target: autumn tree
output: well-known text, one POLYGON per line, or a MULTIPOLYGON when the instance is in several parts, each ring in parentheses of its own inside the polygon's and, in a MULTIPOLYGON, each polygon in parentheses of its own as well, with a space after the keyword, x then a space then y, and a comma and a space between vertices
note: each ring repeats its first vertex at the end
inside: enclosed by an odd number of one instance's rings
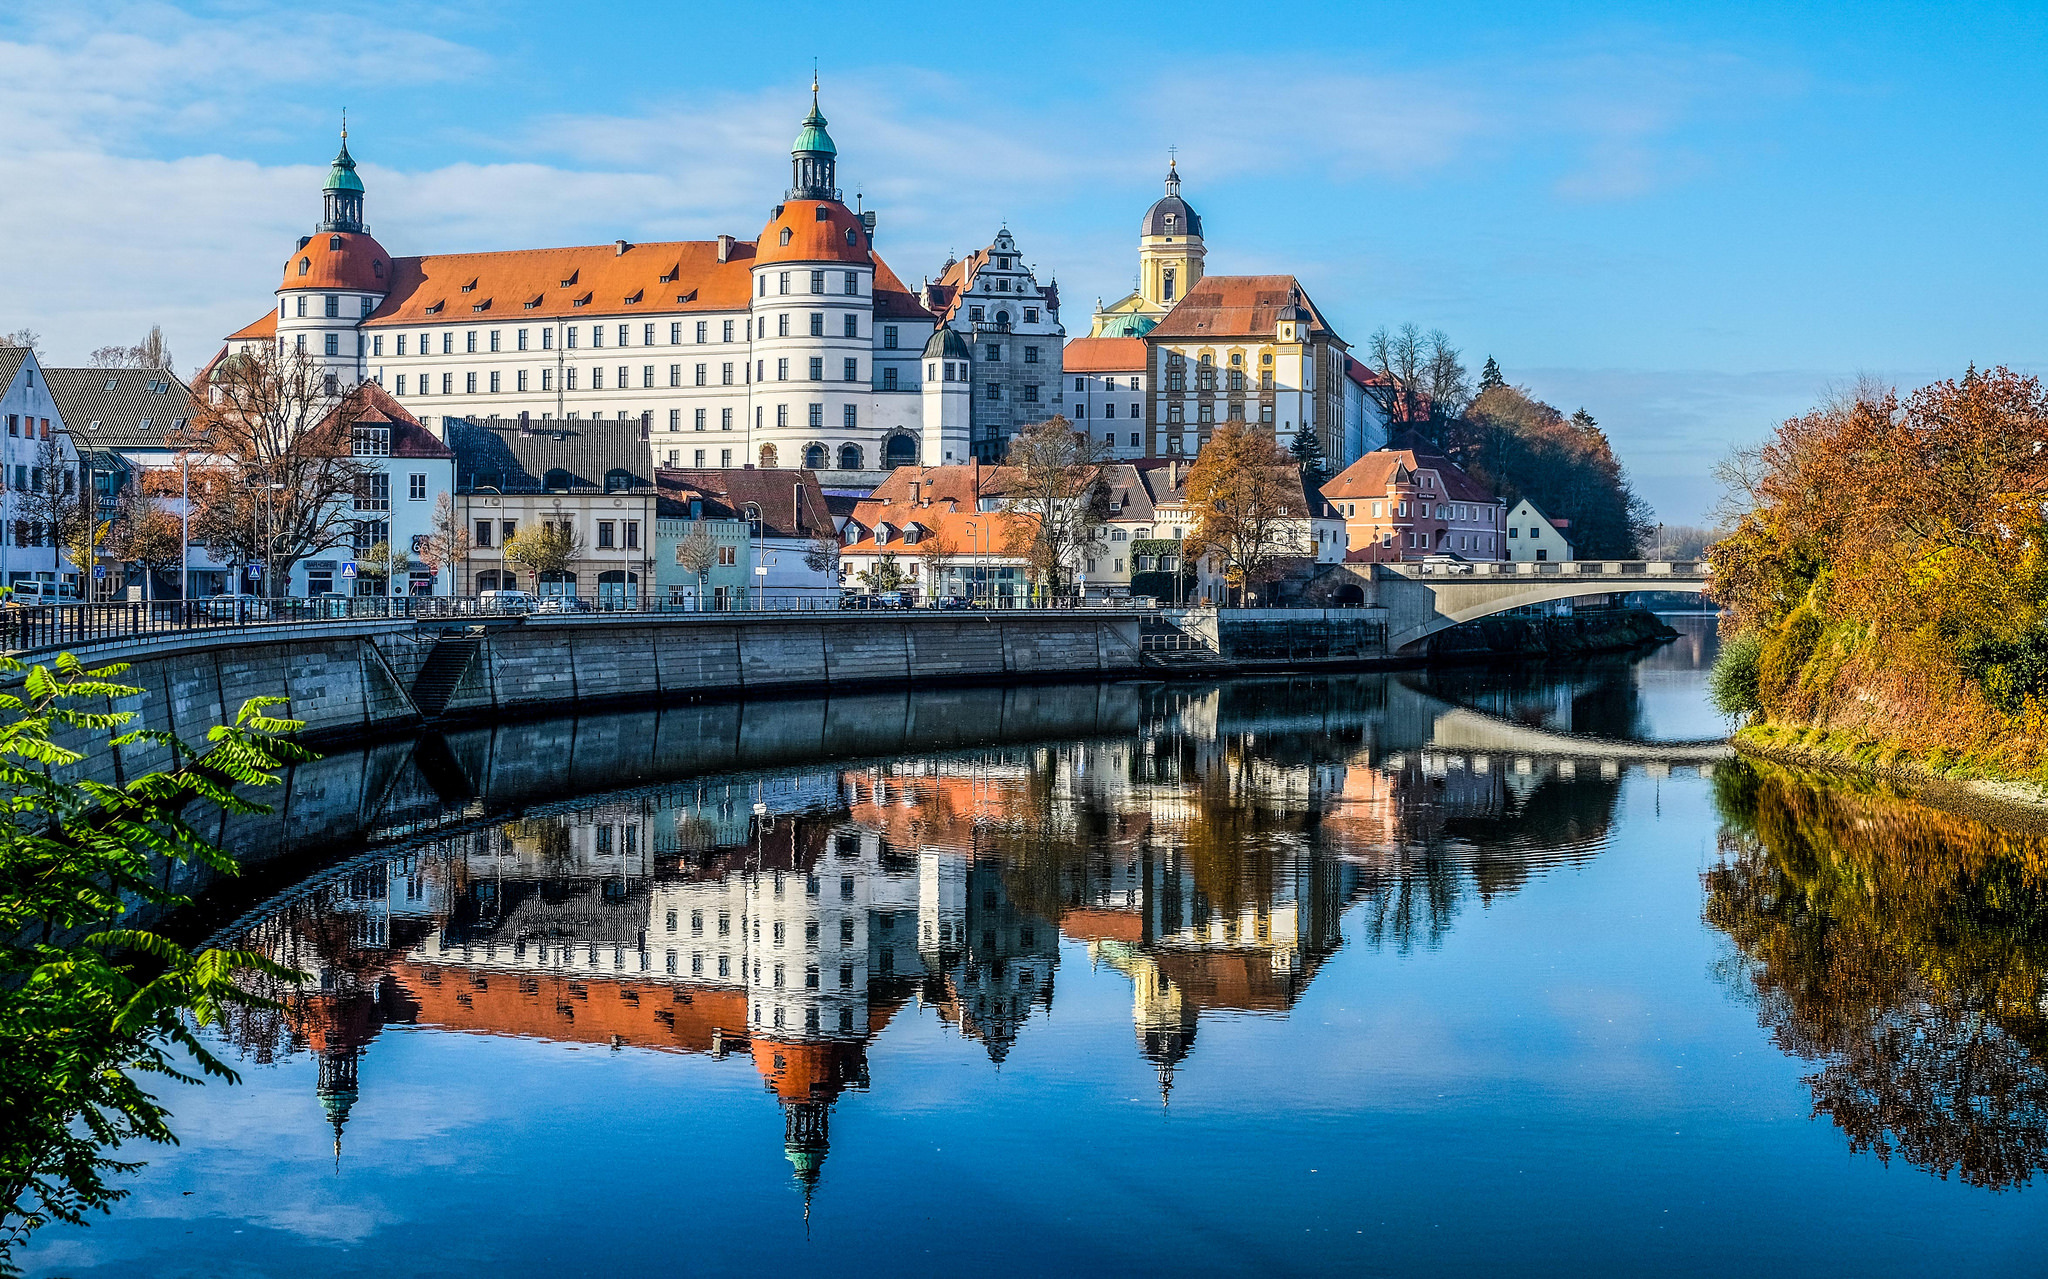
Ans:
POLYGON ((185 549, 183 523, 177 515, 161 506, 145 484, 139 480, 124 489, 113 518, 109 523, 105 549, 118 562, 135 565, 142 571, 144 598, 154 598, 154 575, 175 573, 182 568, 185 549))
POLYGON ((1008 553, 1025 557, 1035 588, 1045 598, 1059 598, 1068 588, 1072 564, 1095 528, 1107 521, 1109 501, 1102 448, 1085 432, 1076 432, 1066 417, 1058 416, 1023 428, 1011 437, 1000 481, 1004 489, 1003 513, 1020 518, 1009 520, 1008 553))
POLYGON ((469 558, 472 547, 470 533, 456 514, 452 496, 444 490, 437 496, 430 532, 420 540, 416 553, 420 562, 438 577, 445 570, 450 573, 449 592, 452 596, 456 591, 455 570, 469 558))
POLYGON ((222 358, 195 389, 189 425, 171 441, 189 456, 193 483, 193 535, 222 558, 264 562, 272 596, 282 594, 295 564, 315 554, 353 543, 358 518, 352 508, 373 469, 355 456, 355 427, 368 406, 371 383, 339 394, 331 375, 303 353, 277 351, 267 346, 222 358))
POLYGON ((542 576, 564 573, 583 556, 583 540, 571 524, 542 521, 524 525, 502 546, 503 559, 528 570, 536 589, 542 576))
POLYGON ((1268 431, 1239 421, 1220 424, 1189 470, 1186 495, 1197 522, 1182 551, 1191 562, 1212 557, 1220 566, 1227 585, 1240 601, 1278 573, 1284 559, 1306 553, 1302 532, 1309 516, 1299 472, 1268 431))
POLYGON ((1526 497, 1551 517, 1569 520, 1569 535, 1580 559, 1614 559, 1634 556, 1655 523, 1651 509, 1635 493, 1607 437, 1583 408, 1572 419, 1517 387, 1502 385, 1481 393, 1447 439, 1446 452, 1477 481, 1498 493, 1510 507, 1526 497))

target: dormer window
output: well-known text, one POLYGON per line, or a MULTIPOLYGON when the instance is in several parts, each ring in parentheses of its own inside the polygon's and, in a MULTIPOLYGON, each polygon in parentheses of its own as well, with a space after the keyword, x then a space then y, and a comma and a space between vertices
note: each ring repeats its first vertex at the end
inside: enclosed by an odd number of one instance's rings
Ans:
POLYGON ((638 304, 642 299, 644 294, 644 290, 637 290, 632 293, 625 296, 624 301, 625 304, 638 304))
POLYGON ((674 282, 679 276, 679 265, 674 265, 665 273, 660 277, 658 282, 665 284, 674 282))
POLYGON ((573 287, 577 282, 579 272, 573 270, 568 277, 561 280, 560 287, 565 288, 573 287))
POLYGON ((375 277, 379 279, 383 278, 384 272, 384 265, 381 260, 373 260, 373 273, 375 277))
POLYGON ((463 284, 460 289, 461 293, 466 294, 474 291, 477 285, 477 280, 473 278, 471 280, 463 284))
POLYGON ((787 246, 791 243, 792 235, 791 229, 785 227, 781 230, 779 240, 780 245, 787 246))
POLYGON ((343 246, 342 236, 338 234, 330 235, 329 245, 330 251, 339 251, 343 246))
POLYGON ((854 229, 850 227, 845 230, 845 237, 846 243, 850 246, 856 245, 856 234, 854 229))
POLYGON ((472 306, 472 311, 478 313, 484 312, 489 310, 491 304, 489 299, 486 299, 472 306))
POLYGON ((108 378, 103 389, 109 391, 115 391, 118 387, 118 378, 108 378))
POLYGON ((523 308, 529 310, 537 308, 541 303, 543 295, 537 294, 523 302, 523 308))
POLYGON ((302 257, 299 263, 299 275, 303 277, 310 273, 310 259, 302 257))
POLYGON ((581 307, 587 305, 591 299, 591 293, 586 293, 572 300, 572 307, 581 307))
POLYGON ((439 314, 444 308, 445 304, 445 300, 439 300, 431 304, 425 309, 427 314, 439 314))
POLYGON ((829 221, 830 217, 828 207, 822 204, 815 207, 815 220, 820 221, 829 221))

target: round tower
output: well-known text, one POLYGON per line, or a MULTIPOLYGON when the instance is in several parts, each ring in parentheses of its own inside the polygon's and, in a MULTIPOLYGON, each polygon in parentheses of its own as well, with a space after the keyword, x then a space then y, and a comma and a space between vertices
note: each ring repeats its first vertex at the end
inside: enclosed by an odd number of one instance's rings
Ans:
POLYGON ((860 217, 842 204, 836 184, 836 150, 818 106, 814 79, 814 102, 792 147, 792 185, 760 234, 752 271, 751 332, 753 389, 744 458, 755 465, 803 466, 822 449, 831 469, 879 468, 879 424, 872 421, 874 268, 869 230, 860 217))
POLYGON ((363 217, 365 191, 347 147, 344 124, 341 145, 323 188, 324 215, 313 236, 302 237, 286 265, 277 291, 279 352, 288 356, 302 353, 313 369, 327 380, 326 393, 341 394, 364 379, 365 343, 360 326, 391 290, 391 257, 369 233, 363 217))

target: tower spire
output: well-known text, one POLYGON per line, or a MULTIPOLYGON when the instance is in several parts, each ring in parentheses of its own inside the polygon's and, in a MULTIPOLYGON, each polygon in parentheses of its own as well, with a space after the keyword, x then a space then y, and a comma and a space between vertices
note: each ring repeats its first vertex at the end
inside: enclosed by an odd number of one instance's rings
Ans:
POLYGON ((323 187, 324 217, 317 229, 324 232, 367 233, 363 219, 364 187, 356 171, 356 164, 347 147, 346 113, 343 109, 340 147, 323 187))

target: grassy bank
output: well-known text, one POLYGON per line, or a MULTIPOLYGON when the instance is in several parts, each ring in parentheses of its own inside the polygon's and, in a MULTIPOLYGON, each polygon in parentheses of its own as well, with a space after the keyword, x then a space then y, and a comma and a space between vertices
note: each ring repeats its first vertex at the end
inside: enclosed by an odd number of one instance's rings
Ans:
POLYGON ((1837 730, 1792 724, 1754 723, 1737 730, 1731 741, 1743 755, 1802 770, 1890 782, 1918 801, 2009 829, 2048 833, 2048 783, 2036 774, 2016 774, 1976 761, 1953 757, 1939 750, 1920 754, 1898 741, 1875 739, 1837 730))

